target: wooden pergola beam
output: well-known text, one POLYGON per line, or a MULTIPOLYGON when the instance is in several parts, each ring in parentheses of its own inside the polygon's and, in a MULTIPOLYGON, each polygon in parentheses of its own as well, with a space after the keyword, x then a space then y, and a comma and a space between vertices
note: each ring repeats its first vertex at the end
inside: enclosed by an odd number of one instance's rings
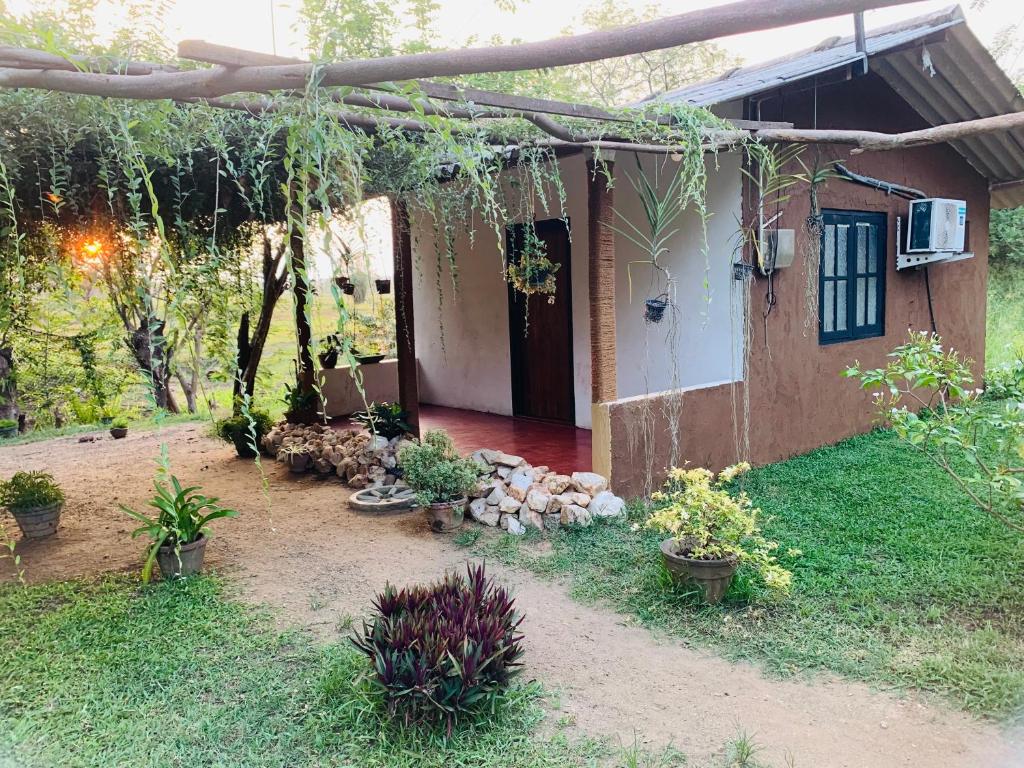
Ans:
POLYGON ((304 89, 314 75, 321 87, 358 85, 489 72, 516 71, 575 64, 657 50, 710 39, 901 4, 909 0, 776 0, 768 5, 760 0, 742 0, 729 4, 619 28, 538 42, 346 61, 315 66, 307 63, 275 64, 231 68, 222 66, 197 71, 159 72, 128 77, 100 73, 47 70, 3 70, 0 74, 0 87, 32 87, 90 95, 137 99, 213 98, 238 93, 304 89))

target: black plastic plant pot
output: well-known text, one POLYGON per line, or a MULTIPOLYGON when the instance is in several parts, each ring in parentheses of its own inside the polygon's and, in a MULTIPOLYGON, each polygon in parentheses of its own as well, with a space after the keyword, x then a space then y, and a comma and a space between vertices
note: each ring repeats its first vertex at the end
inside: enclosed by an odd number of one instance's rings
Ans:
POLYGON ((391 291, 391 279, 376 279, 375 283, 378 294, 389 294, 391 291))
POLYGON ((335 285, 340 289, 344 290, 345 286, 351 284, 351 279, 347 276, 338 276, 334 278, 335 285))
POLYGON ((354 295, 356 287, 353 283, 347 283, 341 286, 342 292, 347 295, 354 295))
POLYGON ((318 358, 322 368, 327 369, 333 369, 336 367, 338 359, 338 349, 331 349, 331 350, 319 353, 318 358))
POLYGON ((663 295, 655 298, 650 298, 645 301, 645 305, 644 320, 650 323, 660 323, 663 318, 666 309, 668 305, 667 297, 663 295))
POLYGON ((529 277, 528 284, 533 288, 539 288, 544 286, 551 273, 549 270, 543 270, 535 273, 529 277))

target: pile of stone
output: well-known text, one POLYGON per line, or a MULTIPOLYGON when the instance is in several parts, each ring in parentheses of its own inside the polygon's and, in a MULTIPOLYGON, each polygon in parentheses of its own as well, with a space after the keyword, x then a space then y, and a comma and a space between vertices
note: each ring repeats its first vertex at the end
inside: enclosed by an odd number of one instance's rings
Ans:
POLYGON ((397 478, 394 471, 397 466, 397 453, 409 439, 404 437, 389 439, 353 429, 335 430, 320 424, 306 425, 283 422, 274 427, 263 439, 263 447, 266 452, 282 461, 287 460, 287 454, 283 449, 289 446, 300 446, 310 459, 310 469, 320 474, 335 474, 350 487, 358 489, 394 484, 397 478))
POLYGON ((533 467, 520 457, 489 449, 475 451, 471 457, 481 468, 482 477, 471 494, 470 515, 475 521, 491 526, 498 526, 515 535, 523 535, 530 526, 540 530, 590 525, 595 517, 610 517, 624 514, 625 502, 610 491, 607 478, 592 472, 575 472, 570 475, 556 473, 545 466, 533 467))

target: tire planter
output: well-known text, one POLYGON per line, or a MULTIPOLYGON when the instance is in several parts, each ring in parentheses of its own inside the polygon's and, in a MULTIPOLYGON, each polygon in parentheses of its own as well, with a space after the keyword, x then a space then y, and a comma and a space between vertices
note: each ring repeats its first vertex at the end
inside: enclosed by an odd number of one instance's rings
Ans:
POLYGON ((0 429, 0 439, 10 439, 16 437, 18 434, 18 426, 11 426, 0 429))
POLYGON ((354 511, 377 515, 385 515, 412 511, 417 505, 414 491, 406 486, 390 485, 375 487, 361 490, 351 496, 347 502, 354 511))
POLYGON ((439 533, 444 533, 456 530, 461 526, 463 522, 468 500, 465 496, 456 501, 431 504, 423 508, 432 531, 439 533))
POLYGON ((678 584, 691 585, 701 587, 706 603, 715 604, 721 601, 730 586, 738 566, 735 558, 712 560, 701 560, 686 558, 676 553, 677 541, 670 538, 662 541, 660 547, 663 561, 674 582, 678 584))
POLYGON ((8 508, 26 539, 38 539, 47 537, 55 534, 59 524, 59 520, 63 506, 62 502, 38 507, 22 508, 8 508))
POLYGON ((203 565, 207 540, 207 536, 200 536, 196 541, 180 546, 180 553, 176 552, 174 546, 162 546, 157 553, 157 561, 162 575, 165 580, 193 575, 201 571, 203 565))
POLYGON ((111 436, 115 439, 122 439, 127 436, 128 432, 128 428, 111 428, 109 431, 111 436))

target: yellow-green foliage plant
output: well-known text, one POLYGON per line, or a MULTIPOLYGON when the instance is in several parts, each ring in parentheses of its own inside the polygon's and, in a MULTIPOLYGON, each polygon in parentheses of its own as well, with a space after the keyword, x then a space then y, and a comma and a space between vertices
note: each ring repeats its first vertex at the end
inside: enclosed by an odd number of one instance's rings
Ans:
POLYGON ((746 462, 723 469, 717 476, 706 468, 672 468, 662 489, 652 494, 654 509, 646 522, 647 526, 669 535, 678 542, 680 556, 696 560, 734 560, 749 567, 772 592, 784 594, 790 590, 792 573, 780 565, 774 553, 779 545, 762 537, 758 521, 760 510, 754 506, 745 492, 732 493, 730 487, 739 476, 751 468, 746 462))

